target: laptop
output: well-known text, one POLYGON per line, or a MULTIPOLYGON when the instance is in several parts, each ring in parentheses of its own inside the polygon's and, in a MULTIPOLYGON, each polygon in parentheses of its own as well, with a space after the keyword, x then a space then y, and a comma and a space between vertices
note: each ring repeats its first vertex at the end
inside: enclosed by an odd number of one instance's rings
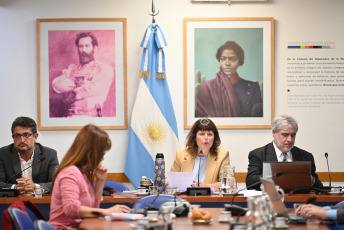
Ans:
MULTIPOLYGON (((294 214, 295 213, 288 214, 288 210, 282 201, 282 197, 278 192, 275 185, 272 181, 265 179, 261 178, 261 181, 264 188, 264 190, 268 195, 272 204, 274 213, 276 213, 278 217, 279 216, 283 216, 288 218, 290 224, 306 224, 308 218, 305 218, 300 215, 294 214)), ((335 225, 336 223, 335 221, 331 220, 323 220, 323 222, 322 223, 330 225, 335 225)), ((314 219, 314 216, 310 218, 314 219)))
POLYGON ((263 162, 263 178, 272 181, 279 186, 287 193, 292 191, 294 193, 309 193, 311 186, 311 161, 305 161, 303 162, 263 162), (283 172, 281 176, 273 178, 273 175, 283 172))

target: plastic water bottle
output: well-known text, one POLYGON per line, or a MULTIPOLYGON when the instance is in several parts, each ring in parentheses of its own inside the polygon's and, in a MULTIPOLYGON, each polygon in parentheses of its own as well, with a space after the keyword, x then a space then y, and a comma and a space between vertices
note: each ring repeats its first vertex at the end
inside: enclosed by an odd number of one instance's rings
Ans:
POLYGON ((163 153, 158 153, 156 154, 155 165, 154 183, 155 186, 158 186, 158 190, 159 192, 164 188, 165 184, 165 162, 163 153))

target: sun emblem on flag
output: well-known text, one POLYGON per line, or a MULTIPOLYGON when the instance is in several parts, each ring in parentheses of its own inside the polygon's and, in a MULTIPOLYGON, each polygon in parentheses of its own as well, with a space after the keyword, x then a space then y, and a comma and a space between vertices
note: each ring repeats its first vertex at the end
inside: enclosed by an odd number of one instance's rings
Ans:
POLYGON ((147 123, 143 130, 143 137, 147 144, 148 143, 150 145, 157 146, 165 142, 167 136, 167 132, 166 128, 161 122, 157 121, 151 121, 147 123))

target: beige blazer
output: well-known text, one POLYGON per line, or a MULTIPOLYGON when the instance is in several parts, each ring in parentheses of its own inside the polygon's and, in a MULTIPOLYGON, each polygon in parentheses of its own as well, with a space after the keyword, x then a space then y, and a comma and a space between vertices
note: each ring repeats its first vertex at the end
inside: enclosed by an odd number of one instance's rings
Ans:
MULTIPOLYGON (((226 149, 218 148, 218 152, 217 156, 213 156, 209 154, 208 156, 205 175, 205 183, 212 183, 220 181, 220 174, 222 171, 224 166, 230 165, 229 157, 229 153, 226 149)), ((188 152, 187 148, 183 148, 185 149, 180 149, 176 151, 175 155, 174 160, 171 167, 171 172, 192 172, 194 165, 196 156, 188 152)))

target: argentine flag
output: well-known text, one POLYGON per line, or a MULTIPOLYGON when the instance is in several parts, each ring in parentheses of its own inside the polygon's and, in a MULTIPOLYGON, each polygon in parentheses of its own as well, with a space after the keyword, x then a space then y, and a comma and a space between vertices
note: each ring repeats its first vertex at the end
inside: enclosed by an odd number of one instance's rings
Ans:
POLYGON ((125 173, 135 188, 139 187, 142 175, 154 180, 154 162, 156 153, 163 153, 165 157, 165 166, 170 167, 176 150, 178 147, 178 138, 177 125, 171 98, 165 72, 165 58, 163 49, 167 44, 164 36, 160 28, 157 24, 150 24, 147 28, 141 44, 143 48, 143 53, 140 71, 140 81, 132 113, 126 162, 125 169, 125 173))

